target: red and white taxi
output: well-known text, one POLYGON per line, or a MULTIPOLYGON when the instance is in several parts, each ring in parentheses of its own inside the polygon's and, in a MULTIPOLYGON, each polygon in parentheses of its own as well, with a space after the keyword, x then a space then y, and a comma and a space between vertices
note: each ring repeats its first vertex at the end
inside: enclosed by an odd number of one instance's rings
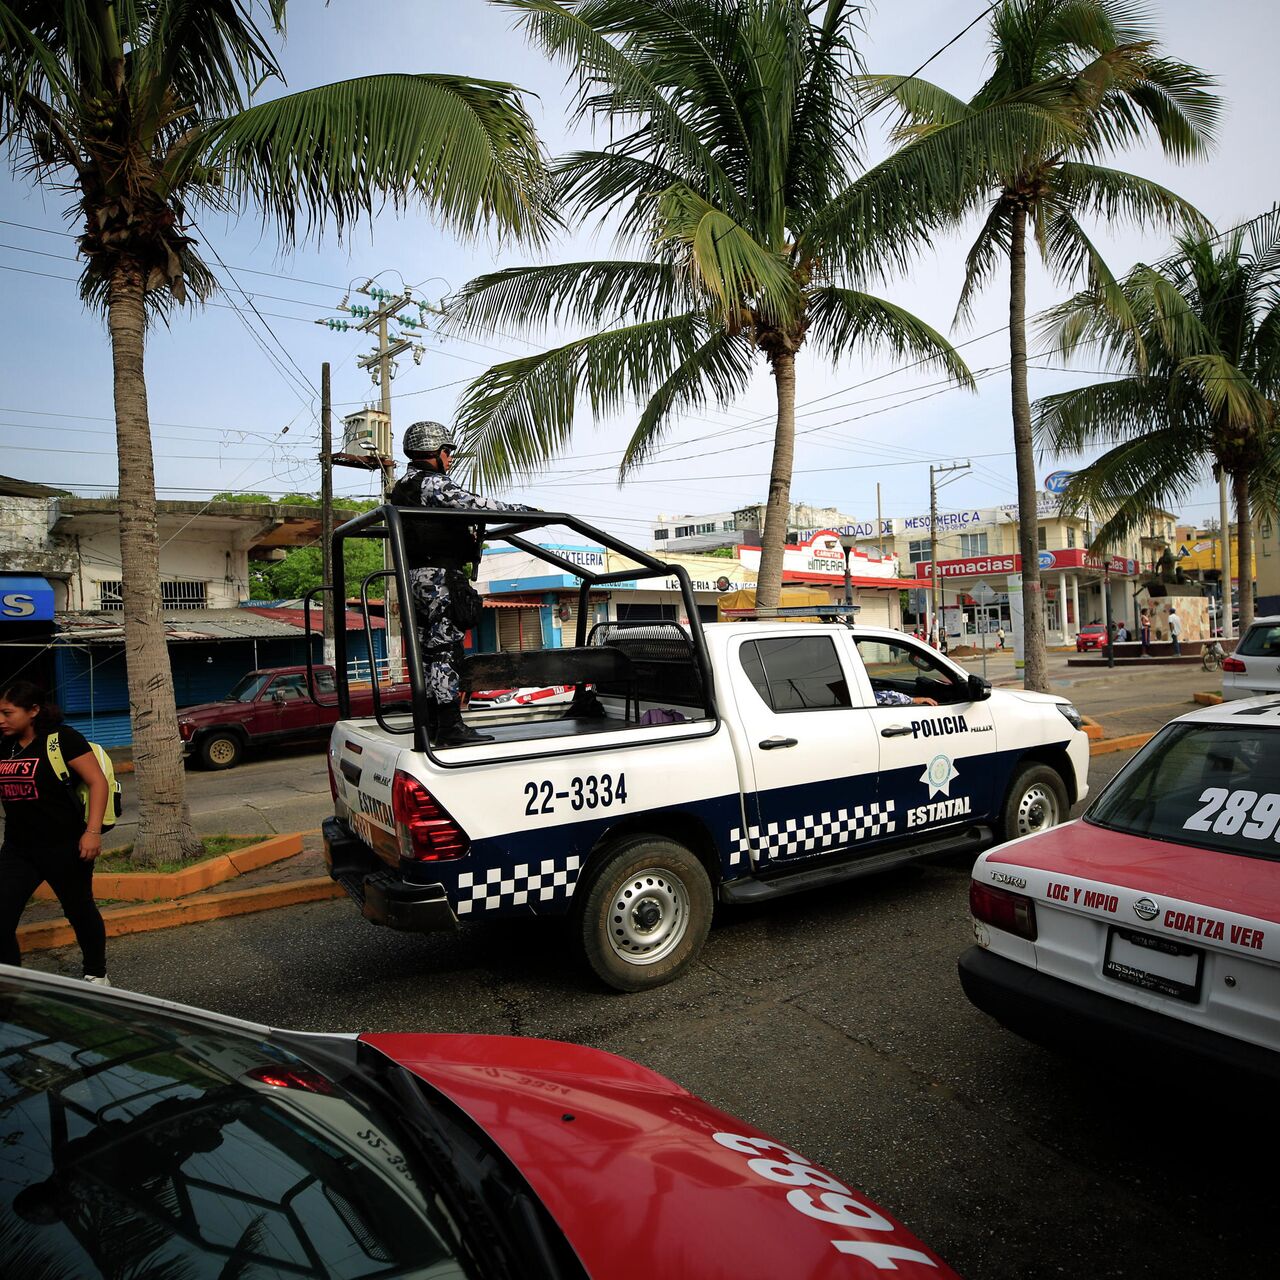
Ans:
POLYGON ((502 689, 478 691, 469 696, 468 708, 474 711, 523 706, 551 706, 571 703, 576 687, 572 685, 552 685, 548 686, 535 686, 513 689, 502 689))
POLYGON ((471 1277, 486 1280, 687 1277, 703 1280, 854 1280, 883 1275, 956 1279, 953 1271, 888 1214, 815 1163, 639 1064, 591 1048, 540 1039, 453 1034, 321 1034, 283 1031, 123 991, 0 965, 0 1216, 5 1222, 4 1276, 230 1275, 471 1277))
POLYGON ((977 945, 959 958, 960 979, 970 1001, 1009 1027, 1034 1039, 1078 1043, 1083 1037, 1174 1052, 1280 1079, 1280 699, 1272 695, 1200 710, 1171 722, 1107 785, 1080 820, 996 848, 977 859, 969 886, 977 945))

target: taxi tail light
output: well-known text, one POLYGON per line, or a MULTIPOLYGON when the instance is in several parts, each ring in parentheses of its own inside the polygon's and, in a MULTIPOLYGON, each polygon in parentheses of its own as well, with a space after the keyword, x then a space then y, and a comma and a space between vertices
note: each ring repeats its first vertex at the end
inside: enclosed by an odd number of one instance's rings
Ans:
POLYGON ((441 861, 465 856, 469 848, 469 838, 418 779, 398 769, 394 777, 392 789, 392 806, 402 856, 418 861, 441 861))
POLYGON ((1030 897, 970 880, 969 896, 971 913, 978 920, 1034 942, 1037 936, 1035 905, 1030 897))
POLYGON ((1240 659, 1233 656, 1229 656, 1223 659, 1222 666, 1222 670, 1227 673, 1244 673, 1247 669, 1245 662, 1240 659))
POLYGON ((330 1096, 335 1092, 332 1083, 318 1072, 306 1067, 280 1065, 272 1064, 250 1069, 246 1074, 249 1079, 276 1088, 293 1089, 330 1096))

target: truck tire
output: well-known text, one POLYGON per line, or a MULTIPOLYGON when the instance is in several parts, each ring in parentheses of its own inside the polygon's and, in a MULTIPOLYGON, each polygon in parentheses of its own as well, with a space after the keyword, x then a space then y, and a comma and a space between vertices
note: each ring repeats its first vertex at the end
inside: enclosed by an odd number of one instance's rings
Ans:
POLYGON ((215 730, 201 739, 199 747, 199 758, 204 769, 216 771, 232 768, 242 761, 244 750, 243 743, 236 733, 215 730))
POLYGON ((659 986, 678 978, 696 959, 709 931, 714 905, 710 876, 697 857, 684 847, 662 837, 639 835, 622 840, 606 854, 582 888, 576 920, 583 955, 591 969, 605 983, 621 991, 636 992, 659 986))
POLYGON ((1070 808, 1064 783, 1059 773, 1050 766, 1038 763, 1027 763, 1020 767, 1015 774, 1006 797, 997 834, 1000 841, 1004 842, 1051 828, 1066 820, 1070 808))

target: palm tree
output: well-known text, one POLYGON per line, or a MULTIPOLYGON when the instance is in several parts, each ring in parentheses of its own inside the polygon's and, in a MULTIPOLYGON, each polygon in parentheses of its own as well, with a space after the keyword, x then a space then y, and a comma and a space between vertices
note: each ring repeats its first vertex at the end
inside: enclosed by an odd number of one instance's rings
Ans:
MULTIPOLYGON (((1202 477, 1204 466, 1229 477, 1237 515, 1242 634, 1252 620, 1252 518, 1260 504, 1273 511, 1280 480, 1277 404, 1280 399, 1280 212, 1275 209, 1219 237, 1196 232, 1178 238, 1175 255, 1153 266, 1138 263, 1119 284, 1120 306, 1107 290, 1087 289, 1048 313, 1044 327, 1058 349, 1069 356, 1084 348, 1094 351, 1117 375, 1113 378, 1040 399, 1034 407, 1037 439, 1053 451, 1074 452, 1103 445, 1107 451, 1075 476, 1066 494, 1068 503, 1115 511, 1096 533, 1102 547, 1139 527, 1150 508, 1186 498, 1202 477)), ((1229 604, 1229 584, 1224 583, 1224 608, 1229 604)))
POLYGON ((68 193, 81 222, 82 296, 106 312, 112 350, 119 467, 120 527, 125 637, 139 799, 136 857, 141 863, 199 852, 186 803, 171 673, 162 622, 153 463, 144 372, 144 346, 148 317, 210 293, 216 285, 191 236, 193 210, 238 211, 255 204, 286 245, 333 222, 340 233, 386 198, 399 207, 419 198, 446 227, 465 234, 487 225, 537 239, 544 233, 543 165, 535 134, 515 88, 449 75, 373 75, 253 103, 254 90, 269 78, 284 80, 267 33, 282 34, 287 0, 0 0, 0 130, 17 170, 34 181, 68 193))
POLYGON ((565 222, 614 217, 625 258, 512 268, 481 276, 465 287, 449 306, 454 325, 471 327, 575 325, 588 333, 538 354, 495 365, 462 393, 459 422, 477 480, 494 484, 539 467, 569 444, 580 397, 598 414, 615 413, 637 400, 643 406, 619 467, 620 480, 652 455, 680 411, 730 403, 744 390, 761 355, 776 382, 777 415, 756 597, 762 607, 777 605, 787 524, 795 431, 796 356, 807 343, 833 361, 872 347, 938 366, 959 384, 972 385, 968 369, 946 340, 922 320, 863 288, 880 264, 901 265, 926 233, 931 212, 951 205, 986 173, 985 158, 999 144, 997 125, 985 118, 969 133, 975 144, 959 164, 918 165, 910 154, 861 175, 859 120, 850 78, 859 10, 845 0, 816 5, 809 0, 496 0, 517 12, 529 39, 549 56, 569 64, 577 81, 579 114, 608 126, 609 143, 569 154, 551 167, 565 222))
MULTIPOLYGON (((1089 286, 1114 292, 1115 281, 1080 221, 1082 214, 1170 225, 1205 223, 1192 207, 1161 185, 1096 163, 1110 153, 1153 134, 1168 155, 1182 161, 1204 155, 1212 143, 1218 112, 1212 79, 1193 66, 1160 56, 1154 30, 1129 0, 1004 0, 990 17, 991 75, 968 102, 916 77, 868 76, 861 81, 864 98, 891 97, 902 113, 894 134, 910 150, 927 149, 959 159, 974 120, 1019 104, 1041 121, 1037 136, 1005 136, 1014 163, 994 157, 995 182, 975 188, 964 203, 965 212, 986 208, 986 219, 968 254, 956 319, 968 319, 976 294, 1008 259, 1011 394, 1019 511, 1019 545, 1023 575, 1025 685, 1040 691, 1048 689, 1043 607, 1038 558, 1037 490, 1027 375, 1026 252, 1029 231, 1046 265, 1061 284, 1084 276, 1089 286)), ((1010 130, 1025 126, 1025 116, 1010 121, 1010 130)))

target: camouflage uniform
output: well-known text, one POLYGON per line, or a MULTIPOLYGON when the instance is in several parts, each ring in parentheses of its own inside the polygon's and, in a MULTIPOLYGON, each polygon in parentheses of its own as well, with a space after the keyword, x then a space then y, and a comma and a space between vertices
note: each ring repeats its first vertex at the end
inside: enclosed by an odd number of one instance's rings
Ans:
MULTIPOLYGON (((418 624, 418 636, 423 653, 429 700, 439 705, 457 704, 460 692, 458 672, 463 656, 464 633, 454 621, 453 590, 466 582, 459 570, 426 566, 412 569, 409 576, 418 624)), ((460 486, 444 473, 411 466, 407 480, 413 490, 413 504, 427 509, 436 508, 483 511, 531 511, 535 508, 519 504, 510 504, 476 494, 460 486)))

